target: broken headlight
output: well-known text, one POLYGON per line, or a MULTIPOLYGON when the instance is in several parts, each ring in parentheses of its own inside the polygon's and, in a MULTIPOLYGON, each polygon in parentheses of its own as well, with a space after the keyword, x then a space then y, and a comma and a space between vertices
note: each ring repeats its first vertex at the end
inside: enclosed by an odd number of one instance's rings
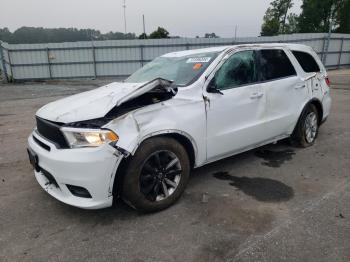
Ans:
POLYGON ((75 128, 71 128, 63 127, 61 129, 68 143, 71 148, 90 147, 96 147, 106 143, 117 142, 119 138, 113 131, 105 129, 91 129, 75 128))

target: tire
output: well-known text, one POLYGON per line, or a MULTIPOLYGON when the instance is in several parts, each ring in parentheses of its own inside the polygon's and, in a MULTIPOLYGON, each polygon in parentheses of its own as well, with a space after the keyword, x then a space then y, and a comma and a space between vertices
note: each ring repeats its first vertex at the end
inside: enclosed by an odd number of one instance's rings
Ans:
POLYGON ((296 127, 292 135, 292 141, 293 143, 305 148, 313 145, 317 137, 319 128, 319 122, 320 124, 318 112, 315 106, 311 104, 309 104, 303 111, 299 119, 296 127), (309 124, 311 124, 311 128, 310 126, 309 124), (310 134, 311 131, 311 136, 310 134))
POLYGON ((165 137, 157 137, 145 140, 138 149, 127 165, 123 181, 122 192, 122 196, 125 202, 137 210, 143 212, 152 212, 159 211, 168 207, 177 201, 182 194, 187 184, 190 172, 190 164, 188 155, 184 147, 174 139, 165 137), (165 168, 173 164, 169 169, 165 168), (163 186, 167 187, 166 191, 163 186), (165 194, 168 190, 168 195, 165 194))

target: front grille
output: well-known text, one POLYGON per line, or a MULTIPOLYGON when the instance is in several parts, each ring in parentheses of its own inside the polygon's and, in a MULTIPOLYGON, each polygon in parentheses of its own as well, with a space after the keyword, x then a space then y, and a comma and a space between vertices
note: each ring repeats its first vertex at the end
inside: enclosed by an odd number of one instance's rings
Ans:
POLYGON ((49 121, 38 117, 36 117, 37 129, 37 130, 41 136, 42 136, 54 144, 55 144, 57 148, 69 148, 69 147, 65 138, 63 134, 60 130, 60 125, 54 122, 49 121))

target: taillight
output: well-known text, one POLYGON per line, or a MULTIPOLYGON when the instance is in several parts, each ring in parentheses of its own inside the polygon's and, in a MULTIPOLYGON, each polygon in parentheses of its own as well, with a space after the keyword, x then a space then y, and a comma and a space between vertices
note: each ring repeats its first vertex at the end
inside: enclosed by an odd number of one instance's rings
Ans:
POLYGON ((330 87, 330 83, 331 85, 329 77, 327 77, 326 76, 325 81, 328 87, 330 87))

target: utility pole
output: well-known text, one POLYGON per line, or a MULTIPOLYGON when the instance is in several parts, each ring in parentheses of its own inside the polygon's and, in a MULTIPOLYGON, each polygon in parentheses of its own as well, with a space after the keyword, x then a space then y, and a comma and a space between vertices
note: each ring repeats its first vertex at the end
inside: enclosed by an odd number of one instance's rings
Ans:
POLYGON ((123 6, 122 6, 124 10, 124 28, 125 36, 127 34, 127 30, 126 17, 126 0, 123 0, 123 6))
POLYGON ((327 57, 329 49, 329 45, 331 37, 333 25, 333 20, 334 19, 330 18, 329 25, 329 29, 326 42, 324 48, 322 56, 322 63, 325 64, 326 64, 327 57))
POLYGON ((234 38, 236 43, 237 36, 237 32, 238 26, 236 24, 235 29, 235 37, 234 38))
POLYGON ((145 30, 146 32, 145 25, 145 17, 143 13, 143 29, 144 39, 146 39, 146 33, 145 30))

